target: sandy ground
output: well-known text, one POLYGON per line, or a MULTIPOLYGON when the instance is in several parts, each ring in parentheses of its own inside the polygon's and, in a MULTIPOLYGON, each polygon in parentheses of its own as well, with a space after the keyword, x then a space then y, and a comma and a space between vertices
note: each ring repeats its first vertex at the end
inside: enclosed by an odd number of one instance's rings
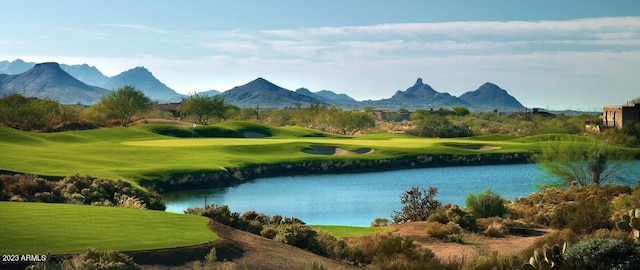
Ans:
POLYGON ((372 153, 374 150, 370 148, 363 148, 351 151, 343 149, 338 147, 332 146, 311 146, 313 147, 303 149, 302 151, 307 154, 324 155, 350 155, 365 154, 372 153))
POLYGON ((410 223, 394 225, 397 230, 394 234, 411 237, 415 241, 430 249, 440 258, 444 260, 459 258, 471 258, 478 254, 478 252, 495 251, 501 255, 516 254, 530 246, 538 239, 544 235, 533 236, 509 235, 497 238, 484 236, 475 234, 466 234, 464 240, 465 244, 453 243, 446 243, 440 240, 428 237, 425 232, 426 222, 412 222, 410 223))

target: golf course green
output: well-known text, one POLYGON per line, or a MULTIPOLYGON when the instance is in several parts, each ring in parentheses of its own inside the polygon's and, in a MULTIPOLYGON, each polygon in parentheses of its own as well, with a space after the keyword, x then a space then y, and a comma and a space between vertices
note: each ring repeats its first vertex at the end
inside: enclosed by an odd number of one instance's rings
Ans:
POLYGON ((433 154, 475 155, 481 153, 524 153, 539 150, 539 143, 548 138, 521 138, 506 136, 443 139, 437 138, 425 138, 394 134, 379 134, 356 136, 340 136, 297 127, 274 127, 248 122, 231 122, 194 128, 157 124, 150 124, 126 128, 106 128, 91 130, 54 133, 39 133, 25 132, 7 128, 0 128, 0 170, 61 177, 76 174, 134 181, 149 180, 156 175, 169 175, 173 172, 198 171, 223 171, 229 168, 240 168, 250 165, 273 164, 304 161, 365 159, 370 160, 433 154), (258 139, 256 134, 265 135, 258 139))
POLYGON ((157 211, 115 207, 93 206, 66 204, 14 202, 0 202, 0 219, 2 223, 2 233, 0 233, 0 254, 72 254, 81 252, 88 248, 92 248, 100 250, 113 249, 121 251, 149 250, 197 245, 217 240, 218 236, 208 228, 209 219, 202 216, 179 214, 157 211))
MULTIPOLYGON (((126 128, 111 128, 53 133, 34 133, 0 127, 0 171, 59 177, 77 174, 99 178, 122 179, 138 186, 141 182, 154 183, 159 175, 169 179, 176 174, 221 172, 253 166, 342 162, 393 160, 397 158, 427 156, 478 156, 484 154, 526 155, 539 151, 543 143, 561 140, 582 141, 586 144, 593 144, 591 140, 571 135, 546 135, 523 137, 496 135, 465 138, 426 138, 395 134, 381 134, 342 136, 299 127, 275 127, 249 122, 226 122, 218 124, 194 128, 165 124, 147 124, 126 128)), ((100 249, 114 249, 122 251, 148 250, 195 245, 217 240, 217 236, 207 228, 208 219, 204 217, 124 208, 57 204, 0 202, 0 220, 3 230, 0 236, 0 254, 37 254, 50 252, 54 254, 78 253, 89 247, 100 249)), ((379 228, 326 227, 317 227, 340 237, 344 237, 375 233, 379 228)))

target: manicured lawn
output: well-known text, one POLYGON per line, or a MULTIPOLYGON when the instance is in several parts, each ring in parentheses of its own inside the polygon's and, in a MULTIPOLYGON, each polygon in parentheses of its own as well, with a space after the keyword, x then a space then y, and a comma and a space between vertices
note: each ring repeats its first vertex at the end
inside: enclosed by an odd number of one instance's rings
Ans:
POLYGON ((309 225, 314 229, 328 232, 334 236, 339 238, 364 236, 382 232, 392 232, 396 229, 390 226, 384 227, 366 227, 348 226, 326 225, 309 225))
POLYGON ((65 176, 78 173, 95 177, 120 178, 136 181, 159 175, 170 175, 174 172, 203 171, 213 171, 258 164, 268 164, 319 160, 382 159, 429 154, 476 155, 482 153, 521 153, 538 151, 542 142, 570 136, 560 135, 533 136, 522 138, 504 135, 446 139, 434 138, 424 138, 394 134, 377 134, 358 136, 341 136, 298 127, 274 127, 248 122, 226 122, 219 124, 193 128, 158 124, 150 124, 126 128, 105 128, 93 130, 52 133, 31 133, 0 127, 0 170, 55 176, 65 176), (349 150, 369 148, 375 150, 369 154, 335 156, 304 153, 302 150, 316 145, 333 146, 349 150), (266 138, 239 138, 249 133, 262 134, 266 138))
POLYGON ((537 149, 537 142, 525 142, 514 140, 497 141, 477 139, 430 139, 390 134, 381 134, 362 136, 340 136, 297 127, 278 128, 245 122, 230 122, 222 124, 195 128, 198 136, 211 136, 206 138, 190 138, 191 128, 154 124, 125 128, 106 128, 94 130, 53 133, 31 133, 0 127, 0 169, 42 175, 65 176, 77 173, 83 175, 88 174, 94 177, 122 178, 136 181, 147 177, 148 173, 161 174, 176 171, 203 170, 220 170, 252 164, 268 164, 306 160, 353 159, 359 158, 368 159, 390 158, 410 155, 448 153, 455 154, 477 154, 481 151, 449 146, 453 143, 476 144, 498 146, 493 152, 527 152, 537 149), (329 145, 351 150, 363 148, 373 148, 374 152, 364 155, 333 156, 302 153, 303 149, 314 145, 329 145), (266 138, 237 138, 247 131, 271 136, 266 138))
POLYGON ((208 218, 200 216, 169 213, 160 211, 132 209, 115 207, 16 202, 0 202, 0 254, 67 254, 78 253, 88 248, 103 249, 113 249, 121 251, 146 250, 196 245, 217 240, 218 236, 207 228, 208 218))

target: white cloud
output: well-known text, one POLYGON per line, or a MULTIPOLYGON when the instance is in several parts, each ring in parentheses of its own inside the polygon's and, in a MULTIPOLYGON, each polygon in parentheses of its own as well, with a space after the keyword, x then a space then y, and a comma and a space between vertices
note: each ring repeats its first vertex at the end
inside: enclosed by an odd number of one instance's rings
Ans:
POLYGON ((488 81, 493 82, 507 90, 527 106, 550 106, 562 109, 620 103, 636 96, 640 78, 636 74, 640 67, 640 17, 617 18, 598 18, 564 21, 537 21, 409 23, 356 26, 279 29, 267 29, 262 31, 234 30, 216 32, 198 31, 167 32, 143 25, 113 24, 105 26, 144 31, 157 39, 131 38, 126 46, 115 44, 99 44, 107 50, 117 47, 123 52, 112 50, 107 53, 97 50, 95 55, 67 57, 73 53, 23 59, 29 61, 55 61, 72 64, 86 63, 96 66, 110 77, 135 66, 145 66, 169 86, 185 94, 194 90, 226 90, 261 76, 287 88, 307 87, 313 91, 325 89, 346 93, 358 99, 376 99, 389 97, 397 90, 405 90, 419 77, 439 91, 460 95, 488 81))

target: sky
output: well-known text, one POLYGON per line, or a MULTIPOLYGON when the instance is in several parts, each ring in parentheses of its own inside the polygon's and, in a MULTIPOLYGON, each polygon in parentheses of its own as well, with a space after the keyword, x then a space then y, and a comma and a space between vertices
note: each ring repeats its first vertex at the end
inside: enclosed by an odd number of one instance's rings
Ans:
POLYGON ((1 0, 3 29, 0 33, 0 61, 20 59, 29 62, 56 62, 68 64, 90 64, 109 77, 138 66, 144 66, 169 87, 184 94, 213 89, 223 91, 261 77, 289 90, 305 87, 314 92, 326 89, 361 100, 389 98, 398 90, 404 91, 420 78, 436 90, 457 96, 476 89, 485 82, 497 84, 529 108, 536 107, 558 110, 600 110, 603 105, 620 104, 640 96, 640 0, 547 0, 525 1, 503 0, 468 1, 398 0, 394 1, 362 0, 285 1, 281 0, 187 1, 146 0, 128 1, 115 0, 71 1, 1 0))

